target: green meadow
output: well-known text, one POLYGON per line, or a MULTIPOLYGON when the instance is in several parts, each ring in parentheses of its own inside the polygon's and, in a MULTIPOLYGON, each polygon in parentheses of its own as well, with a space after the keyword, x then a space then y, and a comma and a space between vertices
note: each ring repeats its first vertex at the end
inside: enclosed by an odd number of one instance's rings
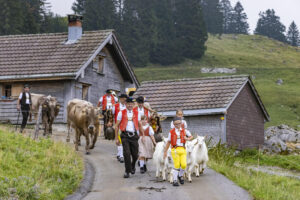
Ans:
POLYGON ((271 117, 271 121, 266 123, 266 127, 282 124, 286 124, 295 128, 300 124, 300 48, 294 47, 288 45, 262 36, 252 35, 228 35, 216 36, 210 35, 206 44, 207 48, 205 56, 199 60, 187 60, 180 64, 172 66, 163 66, 151 64, 143 68, 135 68, 135 71, 140 81, 191 78, 195 78, 213 76, 222 76, 231 74, 205 74, 201 73, 201 67, 207 67, 212 68, 216 67, 221 68, 237 68, 237 74, 246 74, 251 76, 257 90, 271 117), (283 79, 283 85, 277 85, 276 82, 279 79, 283 79))

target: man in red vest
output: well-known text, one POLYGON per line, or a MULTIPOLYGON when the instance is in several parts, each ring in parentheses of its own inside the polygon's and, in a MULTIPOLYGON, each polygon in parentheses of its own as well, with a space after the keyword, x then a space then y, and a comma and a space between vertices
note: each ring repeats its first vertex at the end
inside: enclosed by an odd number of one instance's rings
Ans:
POLYGON ((140 96, 136 99, 136 101, 138 104, 138 106, 133 109, 133 113, 134 111, 137 115, 138 113, 138 120, 141 121, 141 116, 145 116, 147 119, 148 122, 150 117, 150 113, 149 111, 144 105, 144 97, 140 96))
MULTIPOLYGON (((118 99, 111 94, 111 90, 107 89, 109 90, 106 90, 106 94, 100 98, 98 103, 97 107, 100 107, 100 105, 102 109, 102 113, 104 117, 103 122, 104 120, 104 124, 106 121, 106 114, 107 110, 112 110, 115 104, 117 103, 118 99)), ((105 123, 104 126, 104 131, 105 133, 107 126, 106 128, 106 124, 105 123)))
POLYGON ((112 109, 114 105, 118 102, 118 99, 111 94, 111 90, 107 89, 109 90, 106 90, 106 94, 100 98, 97 106, 100 107, 100 105, 101 105, 103 113, 107 110, 112 109))
MULTIPOLYGON (((126 110, 126 103, 127 95, 125 94, 121 94, 119 97, 120 102, 116 104, 115 105, 113 108, 113 112, 115 121, 115 125, 117 122, 117 117, 119 112, 124 110, 125 108, 126 110)), ((117 146, 118 151, 117 152, 117 159, 118 159, 120 163, 122 163, 124 162, 123 151, 123 147, 121 141, 120 134, 120 130, 118 134, 118 140, 119 138, 120 145, 117 146)))
POLYGON ((181 123, 181 118, 177 117, 175 117, 173 121, 174 123, 175 128, 171 129, 168 136, 168 141, 165 148, 164 153, 164 157, 166 160, 168 150, 170 145, 171 145, 171 152, 174 164, 173 176, 174 182, 173 181, 173 186, 179 186, 178 182, 178 178, 181 184, 184 184, 184 178, 183 180, 184 171, 186 168, 186 152, 185 145, 186 141, 189 141, 193 139, 193 137, 190 132, 181 126, 182 122, 181 123))
POLYGON ((134 103, 132 98, 127 98, 126 103, 126 109, 118 113, 117 120, 117 122, 115 126, 115 136, 116 144, 119 145, 120 143, 118 136, 119 128, 121 132, 121 139, 123 147, 124 152, 125 170, 124 178, 129 178, 129 173, 134 174, 135 174, 135 165, 138 158, 138 148, 139 131, 144 136, 144 132, 141 124, 138 120, 138 115, 133 112, 133 109, 134 103))

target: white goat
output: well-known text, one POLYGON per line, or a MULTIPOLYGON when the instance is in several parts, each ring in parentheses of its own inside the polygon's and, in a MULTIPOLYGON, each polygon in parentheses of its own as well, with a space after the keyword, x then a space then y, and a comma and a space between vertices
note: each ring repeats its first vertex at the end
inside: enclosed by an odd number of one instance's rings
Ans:
POLYGON ((186 169, 187 177, 189 182, 192 182, 191 175, 193 171, 193 169, 195 173, 198 178, 203 172, 206 167, 206 163, 209 161, 207 148, 205 142, 205 137, 199 136, 197 138, 192 141, 186 143, 187 155, 187 171, 186 169))

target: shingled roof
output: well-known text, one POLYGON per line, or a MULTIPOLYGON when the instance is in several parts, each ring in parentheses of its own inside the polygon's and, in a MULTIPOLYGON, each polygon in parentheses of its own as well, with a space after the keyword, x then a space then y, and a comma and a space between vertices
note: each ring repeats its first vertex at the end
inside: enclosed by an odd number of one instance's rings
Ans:
POLYGON ((203 78, 193 79, 165 80, 166 81, 151 81, 143 82, 134 96, 145 96, 152 108, 166 115, 174 115, 177 109, 183 109, 186 114, 194 115, 203 114, 225 113, 229 106, 248 81, 260 105, 264 112, 267 120, 269 117, 259 97, 249 76, 224 76, 222 77, 203 78))
MULTIPOLYGON (((112 30, 100 30, 98 31, 84 31, 80 40, 73 44, 65 44, 68 38, 68 33, 56 33, 36 34, 18 35, 0 36, 0 79, 11 79, 23 77, 38 77, 39 75, 43 75, 43 77, 52 76, 74 76, 78 77, 79 70, 86 65, 88 61, 91 61, 93 55, 96 56, 95 52, 112 40, 116 40, 115 36, 112 30)), ((135 76, 126 59, 123 53, 121 53, 121 57, 126 60, 127 68, 131 76, 135 76)), ((122 47, 118 47, 120 52, 121 48, 122 47)), ((119 45, 117 41, 114 42, 119 45)))

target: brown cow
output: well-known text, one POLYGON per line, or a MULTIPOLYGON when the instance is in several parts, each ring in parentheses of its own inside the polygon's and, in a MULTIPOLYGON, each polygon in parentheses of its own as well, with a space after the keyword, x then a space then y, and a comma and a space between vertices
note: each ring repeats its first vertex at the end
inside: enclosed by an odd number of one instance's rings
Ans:
POLYGON ((96 108, 90 103, 86 101, 78 99, 73 99, 68 102, 67 112, 68 114, 67 124, 68 126, 68 131, 67 142, 70 141, 70 127, 72 127, 75 131, 76 135, 75 136, 75 150, 78 151, 78 147, 80 144, 80 135, 84 135, 86 139, 86 154, 88 154, 91 152, 89 150, 94 148, 95 144, 96 143, 99 130, 99 110, 96 108), (92 144, 90 147, 90 137, 91 136, 92 144))
POLYGON ((52 125, 54 121, 54 120, 58 115, 60 107, 55 97, 47 96, 48 97, 44 97, 40 98, 40 105, 42 105, 42 122, 44 126, 44 135, 52 134, 52 125))
POLYGON ((44 135, 52 134, 52 125, 54 121, 54 120, 58 115, 60 107, 55 97, 43 95, 44 94, 36 94, 32 93, 31 95, 32 101, 31 112, 29 121, 31 121, 32 114, 34 115, 34 119, 37 120, 38 114, 39 106, 42 106, 42 122, 44 126, 44 135))

